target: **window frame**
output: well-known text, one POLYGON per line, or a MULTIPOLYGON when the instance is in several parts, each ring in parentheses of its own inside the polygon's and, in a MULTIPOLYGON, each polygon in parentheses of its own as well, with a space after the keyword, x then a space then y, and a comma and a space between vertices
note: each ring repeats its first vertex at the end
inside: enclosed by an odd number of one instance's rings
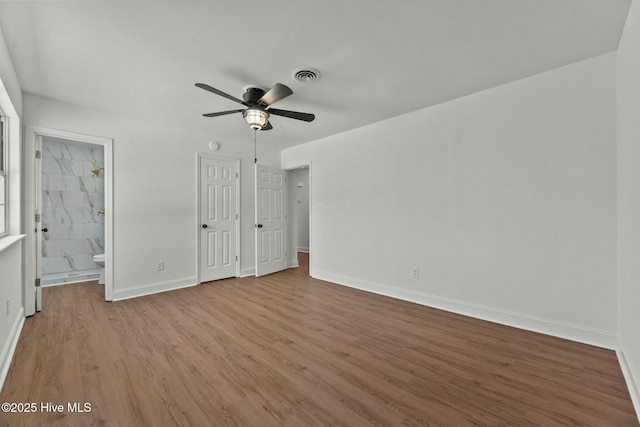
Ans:
POLYGON ((7 154, 8 149, 7 144, 7 121, 6 117, 0 109, 0 184, 4 187, 2 190, 3 200, 0 200, 0 210, 2 210, 0 217, 2 219, 0 222, 0 238, 8 234, 8 190, 7 167, 7 154))

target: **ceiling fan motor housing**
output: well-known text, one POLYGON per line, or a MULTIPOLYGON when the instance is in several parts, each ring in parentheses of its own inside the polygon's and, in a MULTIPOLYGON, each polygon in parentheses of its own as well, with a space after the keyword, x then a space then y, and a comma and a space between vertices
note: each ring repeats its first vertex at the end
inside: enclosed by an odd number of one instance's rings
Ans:
POLYGON ((243 95, 243 99, 246 103, 253 104, 257 104, 259 99, 265 94, 264 90, 258 87, 248 87, 243 95))

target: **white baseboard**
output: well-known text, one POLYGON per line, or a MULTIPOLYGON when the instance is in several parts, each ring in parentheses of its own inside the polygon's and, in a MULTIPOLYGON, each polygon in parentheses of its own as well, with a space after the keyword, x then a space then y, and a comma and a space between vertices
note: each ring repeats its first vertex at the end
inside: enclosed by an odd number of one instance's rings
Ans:
POLYGON ((9 335, 0 355, 0 392, 2 389, 6 378, 8 374, 9 370, 25 320, 24 311, 24 307, 20 307, 20 309, 12 327, 9 335))
POLYGON ((310 249, 307 247, 298 247, 297 250, 297 252, 310 253, 310 249))
POLYGON ((292 268, 299 267, 299 265, 297 257, 293 259, 289 259, 288 263, 288 267, 286 268, 292 268))
POLYGON ((194 286, 197 284, 197 277, 188 277, 180 280, 149 284, 114 290, 112 293, 112 300, 115 301, 128 299, 174 290, 194 286))
POLYGON ((360 280, 321 271, 314 270, 312 277, 342 285, 386 296, 488 321, 540 333, 613 350, 617 348, 617 341, 615 333, 582 326, 509 311, 467 302, 463 301, 394 288, 390 288, 380 284, 360 280))
POLYGON ((626 356, 630 354, 621 342, 616 352, 632 401, 639 421, 640 423, 640 372, 632 362, 633 358, 626 356))

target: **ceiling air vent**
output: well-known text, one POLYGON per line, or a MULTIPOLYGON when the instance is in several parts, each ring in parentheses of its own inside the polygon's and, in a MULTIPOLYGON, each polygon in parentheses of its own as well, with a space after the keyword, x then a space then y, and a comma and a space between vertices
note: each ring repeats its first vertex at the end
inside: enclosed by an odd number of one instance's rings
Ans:
POLYGON ((310 83, 315 81, 320 78, 320 73, 316 68, 304 67, 306 68, 301 68, 294 70, 293 74, 293 78, 297 81, 304 83, 310 83))

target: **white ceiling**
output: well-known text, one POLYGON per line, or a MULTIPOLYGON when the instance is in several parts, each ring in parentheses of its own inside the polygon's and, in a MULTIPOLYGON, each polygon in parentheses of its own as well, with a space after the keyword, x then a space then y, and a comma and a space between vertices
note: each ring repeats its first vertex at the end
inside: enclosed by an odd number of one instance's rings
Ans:
POLYGON ((618 44, 631 0, 277 0, 263 1, 252 0, 172 1, 0 1, 0 23, 24 92, 207 132, 220 141, 243 141, 253 136, 240 114, 204 119, 202 113, 243 108, 238 104, 193 86, 200 81, 240 98, 245 85, 253 84, 268 88, 278 81, 291 87, 295 94, 273 106, 277 108, 316 113, 316 121, 309 123, 272 116, 273 131, 261 132, 258 139, 283 148, 372 123, 614 50, 618 44), (321 70, 322 78, 313 84, 302 84, 291 79, 292 70, 307 65, 321 70))

